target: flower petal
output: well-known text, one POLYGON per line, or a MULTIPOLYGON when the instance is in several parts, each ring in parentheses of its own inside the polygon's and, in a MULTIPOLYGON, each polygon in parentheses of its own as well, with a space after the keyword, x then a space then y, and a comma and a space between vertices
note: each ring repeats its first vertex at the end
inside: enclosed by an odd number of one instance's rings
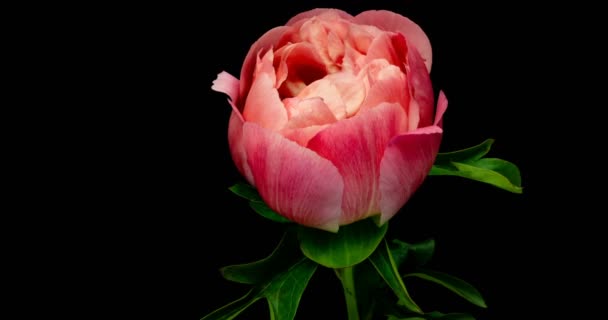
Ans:
POLYGON ((239 87, 239 80, 227 72, 222 71, 213 82, 211 89, 219 92, 227 94, 232 101, 236 103, 238 99, 239 87))
POLYGON ((427 69, 430 73, 432 62, 432 50, 430 42, 426 34, 416 23, 405 17, 396 13, 384 10, 373 10, 363 12, 356 16, 352 21, 356 23, 372 25, 377 27, 386 31, 398 32, 404 35, 409 43, 416 47, 423 59, 427 69))
POLYGON ((411 120, 414 114, 419 114, 419 123, 413 128, 420 127, 424 127, 432 125, 433 121, 434 105, 434 93, 430 76, 425 67, 421 57, 415 47, 408 47, 408 69, 407 76, 410 89, 411 102, 408 114, 411 120))
POLYGON ((322 8, 318 8, 314 9, 304 12, 300 13, 290 19, 286 24, 286 26, 291 26, 302 20, 311 18, 317 16, 321 16, 334 15, 337 17, 347 20, 352 20, 353 16, 343 11, 338 9, 322 8))
POLYGON ((290 119, 287 125, 290 128, 302 128, 317 125, 321 125, 333 123, 337 121, 335 116, 321 98, 315 98, 305 99, 293 98, 284 100, 290 119))
POLYGON ((434 124, 440 127, 442 127, 443 117, 444 114, 447 109, 448 103, 448 101, 443 91, 440 91, 437 104, 437 108, 435 116, 434 124))
POLYGON ((261 127, 253 123, 245 123, 243 129, 245 148, 247 155, 247 161, 251 169, 259 193, 269 207, 291 220, 303 225, 335 232, 339 227, 343 189, 343 181, 336 167, 329 161, 272 131, 261 127))
POLYGON ((289 44, 277 50, 275 54, 275 62, 277 78, 276 88, 278 86, 280 95, 284 98, 297 96, 301 90, 314 81, 323 78, 327 73, 326 66, 313 47, 311 43, 301 42, 302 43, 289 44))
POLYGON ((330 160, 338 169, 344 180, 344 196, 342 202, 343 215, 340 221, 341 225, 351 223, 380 212, 378 187, 380 164, 385 148, 391 138, 399 133, 399 128, 405 113, 399 104, 384 103, 373 109, 363 111, 351 118, 340 121, 320 132, 308 142, 308 148, 325 158, 330 160))
POLYGON ((380 170, 380 180, 379 185, 380 195, 381 224, 387 221, 398 212, 420 185, 428 174, 433 164, 438 151, 442 135, 442 129, 437 126, 431 126, 411 131, 393 138, 387 148, 382 159, 380 170))
POLYGON ((288 118, 287 113, 280 99, 278 91, 275 87, 276 81, 276 77, 273 65, 273 53, 270 49, 262 59, 258 60, 256 67, 256 74, 245 104, 243 115, 244 119, 248 122, 253 122, 257 123, 263 127, 276 130, 280 130, 286 125, 288 118))
MULTIPOLYGON (((368 73, 368 80, 371 85, 366 98, 361 106, 361 110, 373 108, 384 102, 393 103, 397 103, 401 106, 409 106, 410 102, 409 90, 406 78, 399 67, 391 65, 381 66, 378 70, 374 70, 373 65, 378 65, 380 61, 386 60, 376 60, 368 65, 369 69, 363 71, 368 73)), ((401 132, 409 131, 407 121, 404 121, 401 132)))
POLYGON ((246 179, 250 184, 255 185, 251 171, 251 170, 248 164, 243 142, 243 122, 238 111, 233 111, 230 117, 228 131, 228 140, 232 158, 239 171, 246 179))
POLYGON ((250 48, 246 56, 241 69, 240 80, 240 97, 242 101, 238 101, 238 106, 241 108, 245 98, 246 98, 252 84, 254 71, 256 66, 256 62, 258 54, 265 54, 268 49, 275 47, 285 33, 291 29, 290 27, 280 26, 270 30, 260 37, 250 48))
POLYGON ((367 53, 366 60, 368 63, 376 59, 386 59, 390 64, 404 68, 408 52, 407 43, 403 35, 396 33, 383 33, 372 40, 367 53))

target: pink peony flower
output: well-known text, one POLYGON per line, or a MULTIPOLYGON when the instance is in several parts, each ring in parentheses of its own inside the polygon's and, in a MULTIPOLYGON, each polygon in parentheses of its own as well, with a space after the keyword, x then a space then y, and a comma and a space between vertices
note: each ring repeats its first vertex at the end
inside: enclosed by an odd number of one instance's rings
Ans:
POLYGON ((448 102, 441 91, 435 111, 433 90, 429 76, 432 59, 430 42, 420 27, 407 18, 389 11, 366 11, 354 17, 337 9, 315 9, 295 16, 285 25, 270 30, 253 44, 246 57, 241 71, 240 80, 225 72, 220 72, 211 89, 228 94, 233 111, 229 123, 228 136, 232 157, 241 174, 256 188, 269 207, 298 224, 335 232, 341 226, 378 214, 382 225, 396 214, 428 175, 437 153, 442 136, 441 121, 448 102))

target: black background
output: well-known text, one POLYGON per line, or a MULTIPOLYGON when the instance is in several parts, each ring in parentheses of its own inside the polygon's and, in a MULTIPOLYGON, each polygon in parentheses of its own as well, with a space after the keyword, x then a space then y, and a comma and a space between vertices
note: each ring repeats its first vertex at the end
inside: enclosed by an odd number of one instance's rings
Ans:
MULTIPOLYGON (((535 297, 544 294, 546 277, 544 260, 556 250, 550 243, 544 218, 536 217, 540 185, 548 183, 537 170, 540 156, 550 147, 536 143, 545 133, 539 129, 546 103, 546 52, 542 50, 559 32, 538 21, 543 15, 527 7, 506 2, 487 4, 464 4, 457 1, 309 1, 268 4, 260 1, 237 4, 226 2, 193 6, 165 5, 129 8, 118 28, 110 18, 104 25, 117 29, 113 47, 103 49, 109 66, 118 59, 121 71, 108 87, 114 92, 125 92, 128 97, 117 102, 116 118, 105 132, 117 136, 110 155, 102 155, 107 166, 100 167, 101 178, 113 184, 102 193, 100 223, 109 227, 98 248, 111 251, 112 261, 101 264, 111 273, 99 275, 99 283, 116 295, 111 302, 136 307, 135 314, 152 313, 174 319, 197 319, 246 293, 248 287, 223 280, 218 270, 221 266, 252 261, 267 256, 280 239, 283 228, 256 215, 242 200, 229 192, 228 187, 242 180, 230 157, 226 136, 230 109, 225 96, 210 89, 212 80, 224 69, 237 77, 249 46, 267 30, 283 24, 296 13, 318 7, 335 7, 354 14, 371 9, 392 10, 412 19, 426 31, 433 47, 433 67, 431 75, 436 94, 442 88, 450 103, 444 118, 443 152, 471 146, 491 137, 496 140, 490 155, 514 162, 521 169, 524 191, 520 196, 487 185, 453 177, 430 177, 391 222, 387 237, 416 242, 431 237, 437 241, 436 253, 429 267, 461 277, 479 289, 490 308, 482 310, 432 284, 412 281, 410 292, 424 310, 472 312, 479 319, 515 319, 534 309, 535 297), (106 249, 106 241, 119 243, 115 249, 106 249), (110 274, 121 274, 118 284, 110 274)), ((323 318, 344 319, 345 315, 341 286, 330 270, 319 269, 303 295, 297 319, 323 318)), ((262 300, 242 315, 241 319, 266 319, 269 311, 262 300)))

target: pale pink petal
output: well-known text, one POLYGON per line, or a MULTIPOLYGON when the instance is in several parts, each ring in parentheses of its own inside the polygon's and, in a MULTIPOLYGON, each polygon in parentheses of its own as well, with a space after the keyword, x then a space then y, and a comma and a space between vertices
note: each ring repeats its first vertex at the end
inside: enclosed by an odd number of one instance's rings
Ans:
POLYGON ((356 23, 372 25, 384 30, 394 32, 398 32, 404 35, 410 45, 415 46, 420 53, 425 63, 428 72, 430 72, 432 63, 432 50, 430 42, 424 31, 415 23, 409 19, 403 16, 393 12, 382 10, 377 11, 373 10, 363 12, 356 16, 352 21, 356 23))
POLYGON ((311 83, 298 94, 298 98, 302 99, 315 98, 321 98, 330 109, 338 121, 346 117, 346 107, 339 91, 335 84, 327 77, 311 83))
POLYGON ((231 154, 233 161, 241 174, 250 184, 255 185, 250 167, 247 163, 247 158, 244 147, 243 138, 243 122, 237 112, 233 111, 230 117, 228 131, 228 141, 231 154))
POLYGON ((323 78, 327 73, 325 65, 321 58, 317 53, 313 46, 309 43, 302 42, 300 43, 287 45, 279 49, 275 54, 275 65, 277 65, 277 81, 276 85, 279 89, 279 93, 283 98, 288 97, 293 97, 299 94, 300 91, 313 81, 323 78))
POLYGON ((302 128, 311 126, 329 124, 338 121, 331 111, 321 98, 315 98, 305 99, 293 98, 284 100, 284 102, 290 118, 287 127, 290 128, 302 128))
POLYGON ((362 54, 366 54, 374 38, 382 31, 374 27, 351 24, 349 28, 349 36, 347 40, 351 47, 355 49, 362 54))
POLYGON ((431 126, 429 127, 421 128, 393 138, 385 151, 380 168, 380 204, 381 216, 380 223, 382 224, 387 221, 398 212, 401 207, 406 203, 428 174, 433 164, 439 148, 442 134, 442 129, 437 126, 431 126))
POLYGON ((378 107, 361 112, 354 117, 337 122, 319 133, 309 141, 308 148, 316 152, 321 156, 331 161, 338 169, 344 180, 344 196, 342 200, 343 215, 339 224, 348 224, 380 212, 379 201, 380 196, 378 188, 380 169, 380 163, 385 148, 392 137, 398 134, 400 124, 404 115, 403 109, 397 104, 384 103, 378 107))
POLYGON ((239 108, 246 97, 252 84, 253 76, 256 64, 256 59, 259 54, 265 54, 268 49, 275 47, 285 33, 291 30, 291 27, 281 26, 282 27, 277 27, 270 30, 260 37, 250 48, 246 56, 241 69, 240 80, 240 98, 244 100, 239 102, 239 108))
POLYGON ((347 20, 351 20, 353 17, 349 14, 341 10, 336 9, 322 8, 313 9, 305 12, 300 13, 290 19, 286 24, 286 26, 290 26, 295 24, 297 22, 302 20, 311 18, 317 16, 326 16, 329 14, 334 16, 340 18, 347 20))
POLYGON ((227 94, 232 101, 236 103, 238 99, 239 87, 239 80, 230 74, 224 71, 222 71, 213 82, 211 89, 219 92, 227 94))
MULTIPOLYGON (((381 69, 375 70, 374 66, 385 60, 376 60, 366 66, 370 68, 365 70, 368 74, 370 86, 366 99, 361 106, 361 110, 373 108, 384 102, 393 103, 397 103, 401 106, 409 106, 410 100, 408 84, 405 76, 399 67, 385 64, 381 69)), ((404 132, 410 129, 406 120, 403 122, 401 132, 404 132)))
POLYGON ((408 70, 407 75, 410 88, 410 95, 412 99, 412 103, 408 112, 408 116, 419 112, 419 118, 420 120, 417 127, 424 127, 432 125, 433 121, 434 107, 434 94, 431 79, 417 50, 413 47, 408 47, 408 70))
POLYGON ((404 36, 398 33, 383 33, 373 39, 367 53, 366 60, 368 63, 376 59, 385 59, 392 64, 404 68, 408 52, 407 44, 404 36))
POLYGON ((438 99, 436 112, 435 117, 434 124, 440 127, 442 127, 443 117, 444 114, 447 109, 448 103, 448 101, 443 91, 441 91, 440 90, 438 99))
POLYGON ((330 125, 315 125, 302 128, 290 128, 288 127, 280 131, 280 134, 286 138, 297 143, 302 146, 306 147, 308 143, 316 134, 329 126, 330 125))
POLYGON ((361 81, 361 77, 356 77, 348 73, 334 73, 325 78, 329 79, 338 91, 346 109, 346 116, 351 117, 359 111, 360 107, 367 95, 367 89, 363 81, 361 81))
POLYGON ((329 161, 292 141, 286 139, 276 132, 261 127, 253 123, 245 123, 243 127, 243 133, 246 138, 244 142, 247 155, 247 160, 256 183, 256 187, 261 196, 269 207, 289 219, 303 225, 335 232, 338 230, 341 211, 340 207, 343 193, 343 181, 336 167, 329 161))
POLYGON ((248 122, 255 122, 263 127, 275 130, 281 130, 286 124, 288 119, 287 113, 281 100, 278 91, 275 87, 276 81, 276 77, 273 66, 273 53, 270 49, 261 60, 259 58, 256 68, 256 74, 250 91, 247 97, 243 114, 244 119, 248 122))
POLYGON ((237 105, 239 90, 239 80, 225 71, 219 73, 217 79, 213 81, 212 90, 213 90, 227 94, 229 97, 228 101, 232 108, 235 113, 237 114, 241 121, 244 121, 243 117, 240 110, 238 109, 237 105))

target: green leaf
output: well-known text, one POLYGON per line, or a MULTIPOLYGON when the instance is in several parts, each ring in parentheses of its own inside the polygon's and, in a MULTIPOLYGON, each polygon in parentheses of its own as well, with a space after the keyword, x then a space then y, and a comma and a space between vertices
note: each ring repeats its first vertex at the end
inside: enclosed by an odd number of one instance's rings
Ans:
POLYGON ((284 223, 288 223, 292 221, 282 216, 267 206, 257 191, 254 187, 248 184, 243 182, 239 182, 228 189, 240 197, 241 197, 250 201, 249 204, 252 209, 257 213, 265 218, 266 218, 275 222, 284 223))
POLYGON ((282 320, 290 320, 294 319, 301 297, 310 279, 316 270, 317 264, 303 257, 297 262, 276 275, 271 279, 255 286, 252 290, 243 297, 205 316, 200 320, 228 320, 236 317, 256 301, 263 297, 266 298, 270 308, 271 319, 282 320))
POLYGON ((481 295, 473 286, 458 278, 447 274, 435 271, 425 270, 419 270, 417 272, 404 275, 404 278, 411 277, 416 277, 439 284, 452 291, 465 299, 475 305, 483 308, 487 308, 486 304, 481 295))
POLYGON ((403 263, 407 261, 409 266, 410 265, 418 267, 425 265, 430 260, 433 255, 435 247, 435 242, 433 239, 429 239, 416 243, 410 244, 397 239, 393 239, 389 246, 396 265, 399 269, 403 263))
POLYGON ((377 250, 370 256, 369 260, 380 275, 393 291, 399 299, 398 304, 402 305, 410 310, 418 313, 422 313, 422 311, 411 298, 399 274, 387 242, 385 240, 383 245, 379 246, 377 250))
POLYGON ((298 237, 300 241, 300 247, 305 256, 322 265, 329 268, 343 268, 352 266, 363 261, 371 255, 385 235, 388 227, 388 222, 379 227, 373 222, 373 217, 340 227, 338 234, 317 229, 298 226, 298 237))
POLYGON ((444 314, 440 312, 436 311, 427 314, 427 319, 431 319, 452 320, 475 320, 475 319, 472 315, 464 313, 452 313, 444 314))
POLYGON ((221 268, 220 271, 224 278, 231 281, 247 284, 259 284, 271 280, 274 276, 287 268, 303 257, 299 249, 296 234, 290 230, 285 233, 279 244, 269 256, 261 260, 245 264, 233 265, 221 268))
POLYGON ((446 314, 436 311, 430 312, 423 315, 415 314, 408 310, 393 310, 389 315, 388 320, 416 320, 420 319, 425 320, 433 320, 437 319, 446 320, 474 320, 476 319, 469 314, 463 313, 450 313, 446 314))
POLYGON ((243 182, 239 182, 229 188, 229 190, 236 194, 237 195, 248 200, 256 202, 263 202, 259 194, 255 188, 249 184, 243 182))
POLYGON ((280 215, 267 206, 264 202, 257 202, 251 201, 249 204, 252 209, 257 213, 266 218, 273 221, 281 223, 289 223, 292 222, 288 219, 280 215))
POLYGON ((480 144, 472 147, 456 151, 444 153, 438 153, 434 163, 440 165, 443 164, 448 164, 451 162, 462 162, 476 160, 480 159, 488 153, 495 139, 488 139, 480 144))
POLYGON ((485 158, 464 163, 456 162, 451 162, 450 165, 434 165, 428 175, 440 175, 457 176, 466 178, 490 184, 502 189, 515 193, 522 193, 521 180, 519 169, 513 164, 505 160, 492 158, 485 158))

